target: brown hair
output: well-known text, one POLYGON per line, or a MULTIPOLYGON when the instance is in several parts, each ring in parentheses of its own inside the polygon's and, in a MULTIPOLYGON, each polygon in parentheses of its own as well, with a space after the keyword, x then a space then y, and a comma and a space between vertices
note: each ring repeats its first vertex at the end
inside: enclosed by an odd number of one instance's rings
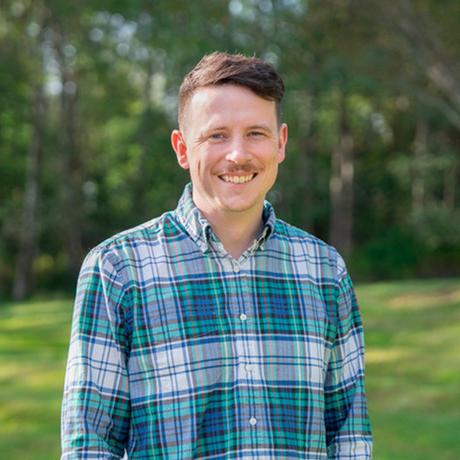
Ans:
POLYGON ((240 54, 230 54, 222 52, 214 52, 203 57, 197 64, 184 78, 179 91, 179 100, 178 115, 179 127, 183 128, 184 115, 187 104, 197 89, 206 86, 230 84, 239 85, 246 87, 262 98, 275 102, 278 122, 281 120, 280 106, 284 93, 284 84, 281 78, 272 65, 256 57, 247 57, 240 54))

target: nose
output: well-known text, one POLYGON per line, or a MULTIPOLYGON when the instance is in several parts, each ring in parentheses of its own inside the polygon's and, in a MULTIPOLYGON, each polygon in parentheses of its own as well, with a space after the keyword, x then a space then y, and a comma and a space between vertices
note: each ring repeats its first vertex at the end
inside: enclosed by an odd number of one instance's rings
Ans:
POLYGON ((246 147, 242 139, 236 138, 238 139, 234 139, 230 147, 230 149, 226 156, 227 161, 237 164, 244 164, 250 161, 251 156, 246 147))

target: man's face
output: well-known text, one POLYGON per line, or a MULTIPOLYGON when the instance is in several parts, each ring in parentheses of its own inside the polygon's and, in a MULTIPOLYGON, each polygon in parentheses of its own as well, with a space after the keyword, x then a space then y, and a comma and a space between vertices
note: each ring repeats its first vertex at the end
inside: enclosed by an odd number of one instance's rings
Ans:
POLYGON ((198 89, 191 98, 186 109, 182 132, 174 131, 171 138, 179 163, 184 169, 189 169, 193 188, 193 199, 198 208, 209 217, 217 217, 223 214, 239 213, 240 217, 246 213, 261 212, 266 194, 274 184, 277 175, 278 165, 284 159, 287 136, 287 128, 285 124, 278 126, 275 107, 275 102, 261 98, 244 86, 230 85, 210 86, 198 89))

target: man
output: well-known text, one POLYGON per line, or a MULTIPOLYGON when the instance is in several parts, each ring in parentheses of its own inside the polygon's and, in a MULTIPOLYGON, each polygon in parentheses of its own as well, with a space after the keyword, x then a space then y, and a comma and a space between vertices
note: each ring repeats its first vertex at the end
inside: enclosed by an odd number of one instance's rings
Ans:
POLYGON ((121 459, 126 448, 129 459, 207 459, 371 459, 371 440, 363 382, 363 352, 362 327, 352 285, 343 262, 335 250, 314 237, 276 218, 272 206, 263 199, 276 180, 278 165, 284 160, 288 126, 280 122, 280 105, 284 90, 283 82, 272 66, 258 59, 220 53, 205 56, 184 79, 179 94, 179 130, 174 130, 170 138, 180 166, 190 171, 191 183, 186 188, 176 210, 107 240, 89 253, 82 267, 77 291, 63 407, 63 459, 121 459))

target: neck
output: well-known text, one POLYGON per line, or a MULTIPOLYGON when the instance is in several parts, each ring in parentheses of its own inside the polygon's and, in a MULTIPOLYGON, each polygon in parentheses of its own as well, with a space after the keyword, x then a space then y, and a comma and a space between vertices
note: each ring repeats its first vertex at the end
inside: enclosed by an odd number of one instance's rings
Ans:
POLYGON ((213 230, 223 245, 225 249, 233 258, 238 259, 253 243, 256 238, 261 234, 263 227, 263 221, 262 216, 263 208, 243 214, 238 212, 225 214, 219 213, 220 214, 207 213, 202 211, 204 215, 210 223, 213 230))

